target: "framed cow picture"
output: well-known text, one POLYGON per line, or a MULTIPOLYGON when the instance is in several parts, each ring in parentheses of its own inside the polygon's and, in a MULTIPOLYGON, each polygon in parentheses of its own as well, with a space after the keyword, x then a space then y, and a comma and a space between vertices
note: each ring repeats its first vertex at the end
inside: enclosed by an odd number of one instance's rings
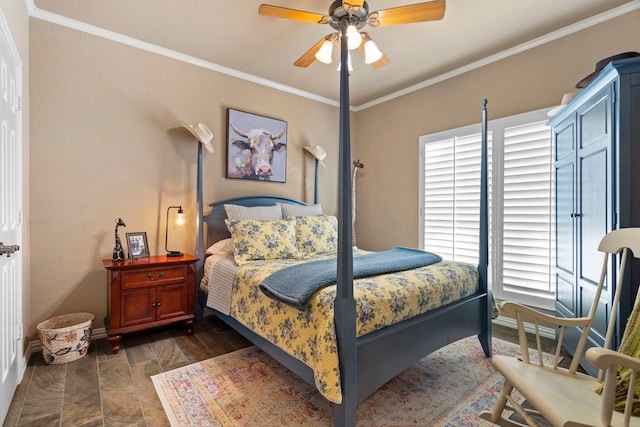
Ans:
POLYGON ((226 178, 254 180, 269 182, 286 182, 287 122, 280 120, 233 109, 229 108, 227 112, 227 149, 226 178))

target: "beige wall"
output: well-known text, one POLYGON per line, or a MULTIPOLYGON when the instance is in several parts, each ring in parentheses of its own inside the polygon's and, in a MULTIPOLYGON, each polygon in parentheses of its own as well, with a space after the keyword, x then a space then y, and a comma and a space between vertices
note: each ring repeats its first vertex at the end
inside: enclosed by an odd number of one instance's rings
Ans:
POLYGON ((355 154, 366 166, 358 173, 356 233, 358 246, 372 250, 384 250, 396 245, 418 246, 419 136, 481 122, 481 99, 488 98, 489 120, 552 106, 559 103, 564 93, 574 91, 575 83, 594 70, 597 60, 620 52, 640 50, 640 10, 618 18, 424 89, 357 113, 355 124, 357 135, 355 154))
MULTIPOLYGON (((114 219, 121 216, 128 226, 120 232, 146 231, 154 254, 163 253, 165 211, 168 205, 183 204, 194 223, 196 149, 194 139, 178 125, 183 122, 204 121, 215 133, 215 154, 204 153, 204 201, 257 193, 282 195, 311 201, 313 196, 313 162, 300 148, 306 144, 320 144, 328 151, 327 168, 320 168, 320 200, 327 212, 336 212, 338 110, 339 109, 31 18, 31 182, 30 190, 32 250, 30 317, 24 326, 33 340, 36 324, 50 316, 73 311, 90 311, 96 315, 99 328, 106 313, 106 275, 100 259, 112 257, 114 219), (261 183, 225 179, 225 112, 228 107, 288 120, 287 184, 261 183)), ((624 17, 358 113, 353 114, 354 158, 362 159, 366 167, 358 175, 358 202, 357 233, 359 247, 381 249, 400 244, 418 246, 418 136, 479 121, 481 98, 489 98, 490 117, 494 118, 554 105, 584 75, 589 74, 598 58, 626 50, 639 50, 638 11, 624 17)), ((193 235, 184 233, 184 250, 193 251, 193 235)))
POLYGON ((127 226, 119 231, 124 244, 125 232, 146 231, 152 254, 163 254, 166 208, 170 205, 183 205, 189 215, 191 225, 185 235, 184 251, 194 252, 197 143, 190 133, 180 127, 180 123, 202 121, 215 133, 214 154, 204 151, 204 201, 208 202, 245 194, 273 194, 313 201, 314 162, 301 148, 306 144, 320 144, 328 151, 327 168, 320 168, 320 201, 327 212, 335 213, 337 175, 330 173, 337 165, 338 108, 251 83, 36 19, 31 19, 31 83, 33 98, 32 115, 31 186, 33 268, 31 282, 31 319, 27 329, 33 336, 37 323, 53 315, 77 311, 89 311, 96 315, 96 328, 102 327, 107 308, 106 274, 100 259, 111 258, 114 245, 114 218, 122 217, 127 226), (226 111, 229 107, 286 120, 288 124, 287 177, 286 184, 224 179, 226 111))
POLYGON ((30 266, 31 252, 29 239, 30 233, 30 207, 28 195, 30 184, 30 159, 29 155, 30 149, 30 117, 29 113, 30 107, 29 78, 29 20, 24 0, 1 0, 0 6, 7 21, 22 64, 22 164, 23 210, 22 214, 23 226, 21 254, 23 262, 23 276, 22 317, 24 325, 28 325, 31 319, 30 304, 30 266))

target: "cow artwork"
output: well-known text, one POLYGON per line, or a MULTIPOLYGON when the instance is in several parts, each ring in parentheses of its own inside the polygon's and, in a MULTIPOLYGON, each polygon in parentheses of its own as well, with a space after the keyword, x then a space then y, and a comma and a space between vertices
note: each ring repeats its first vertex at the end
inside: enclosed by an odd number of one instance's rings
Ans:
POLYGON ((227 177, 231 178, 278 182, 285 182, 286 166, 286 122, 235 110, 229 109, 228 114, 228 140, 227 177))

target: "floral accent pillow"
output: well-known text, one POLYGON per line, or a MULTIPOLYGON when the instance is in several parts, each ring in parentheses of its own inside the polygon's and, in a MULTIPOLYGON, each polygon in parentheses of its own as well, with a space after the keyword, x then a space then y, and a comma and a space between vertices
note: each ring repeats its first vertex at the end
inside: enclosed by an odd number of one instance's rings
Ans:
POLYGON ((233 239, 234 253, 235 262, 240 265, 253 260, 262 260, 300 258, 301 256, 296 243, 296 223, 295 219, 272 220, 268 221, 252 220, 227 220, 225 222, 233 239))
POLYGON ((321 254, 337 250, 338 224, 336 216, 318 215, 320 216, 305 216, 296 218, 297 225, 296 230, 297 245, 299 250, 306 256, 321 254))

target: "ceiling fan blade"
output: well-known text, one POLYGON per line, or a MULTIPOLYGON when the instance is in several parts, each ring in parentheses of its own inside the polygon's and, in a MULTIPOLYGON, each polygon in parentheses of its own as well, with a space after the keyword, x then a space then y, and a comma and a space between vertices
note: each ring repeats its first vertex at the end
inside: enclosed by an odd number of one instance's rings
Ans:
POLYGON ((313 23, 323 23, 325 16, 321 14, 286 8, 282 7, 265 4, 260 4, 258 12, 260 15, 269 16, 313 23))
POLYGON ((378 69, 390 63, 390 61, 388 57, 383 53, 383 56, 377 61, 371 64, 370 64, 374 69, 378 69))
POLYGON ((300 67, 307 67, 316 60, 315 55, 320 49, 323 43, 327 40, 329 36, 325 36, 319 41, 311 48, 301 56, 298 60, 294 62, 294 65, 300 67))
POLYGON ((446 6, 446 0, 437 0, 428 2, 409 5, 372 12, 369 16, 369 24, 373 26, 388 26, 401 24, 423 22, 428 21, 439 20, 444 17, 446 6))

